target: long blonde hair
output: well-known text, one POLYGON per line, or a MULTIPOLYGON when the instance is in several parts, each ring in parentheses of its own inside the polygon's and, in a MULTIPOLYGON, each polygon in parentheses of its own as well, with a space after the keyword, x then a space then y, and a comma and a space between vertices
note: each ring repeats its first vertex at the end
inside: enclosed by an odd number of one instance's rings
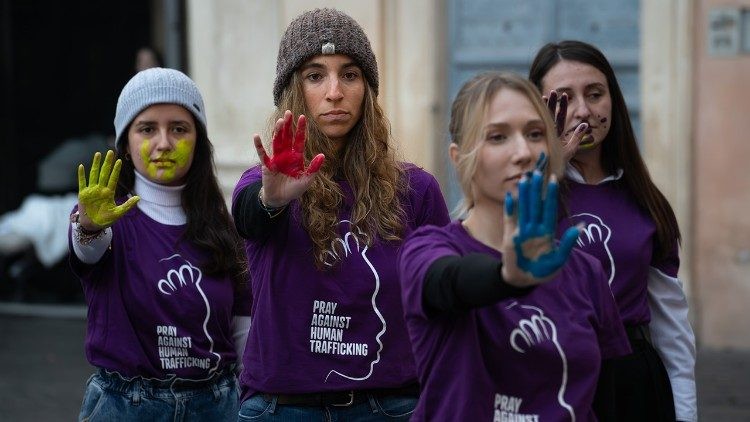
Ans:
MULTIPOLYGON (((300 200, 302 223, 313 243, 316 267, 322 269, 332 265, 331 256, 342 256, 341 245, 335 241, 338 237, 339 212, 343 203, 344 195, 337 180, 346 180, 350 185, 354 195, 353 207, 349 219, 352 233, 358 233, 363 237, 358 240, 370 246, 378 239, 389 241, 401 241, 404 231, 404 213, 401 201, 407 186, 402 166, 398 163, 391 142, 390 125, 378 103, 371 87, 366 82, 361 118, 348 134, 346 142, 337 153, 334 144, 319 128, 313 118, 307 119, 307 134, 304 156, 307 163, 318 153, 323 153, 327 158, 313 183, 300 200)), ((269 128, 272 132, 275 123, 288 108, 296 116, 300 114, 308 115, 299 73, 295 72, 281 96, 278 107, 269 120, 269 128)))
POLYGON ((472 189, 472 184, 477 168, 477 155, 486 136, 484 122, 491 102, 497 93, 504 89, 510 89, 525 95, 530 101, 544 123, 547 140, 548 154, 548 162, 545 172, 545 181, 552 172, 560 179, 564 166, 562 148, 557 138, 554 123, 538 89, 529 81, 514 73, 493 71, 478 74, 462 86, 452 104, 449 130, 452 142, 459 146, 459 154, 455 167, 464 197, 455 210, 456 214, 464 214, 473 208, 475 200, 472 189))

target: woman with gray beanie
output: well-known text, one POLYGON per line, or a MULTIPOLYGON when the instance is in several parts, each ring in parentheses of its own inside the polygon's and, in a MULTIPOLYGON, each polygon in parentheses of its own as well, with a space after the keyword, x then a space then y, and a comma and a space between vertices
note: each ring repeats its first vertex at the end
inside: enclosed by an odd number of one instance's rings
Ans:
POLYGON ((86 357, 98 370, 87 383, 79 420, 156 421, 235 420, 238 408, 237 361, 242 354, 249 324, 250 306, 245 255, 217 183, 201 94, 192 80, 178 70, 153 68, 137 73, 120 92, 115 118, 117 154, 109 150, 102 164, 100 152, 95 154, 87 181, 83 164, 78 168, 79 202, 71 216, 70 241, 70 263, 75 273, 80 277, 88 306, 86 357))
POLYGON ((450 218, 435 177, 412 164, 396 161, 388 122, 377 102, 379 80, 376 60, 365 32, 350 16, 334 9, 318 9, 301 14, 289 25, 280 42, 273 95, 277 109, 271 120, 273 137, 269 153, 256 134, 254 143, 262 163, 245 171, 234 191, 232 211, 239 234, 245 238, 252 278, 253 318, 243 362, 240 420, 407 420, 413 411, 418 397, 417 374, 404 321, 395 258, 404 238, 421 225, 446 225, 450 218))

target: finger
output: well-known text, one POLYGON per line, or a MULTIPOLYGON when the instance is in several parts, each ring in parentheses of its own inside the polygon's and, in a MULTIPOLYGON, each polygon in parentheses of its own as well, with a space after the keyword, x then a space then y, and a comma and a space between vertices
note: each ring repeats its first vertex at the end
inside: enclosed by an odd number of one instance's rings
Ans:
POLYGON ((101 156, 101 152, 96 152, 94 156, 88 182, 88 185, 91 186, 98 184, 99 173, 101 156))
POLYGON ((547 157, 545 153, 541 152, 537 161, 535 165, 535 169, 541 171, 539 172, 544 172, 547 162, 547 157))
POLYGON ((558 246, 556 253, 562 258, 563 262, 567 259, 576 243, 580 233, 582 227, 576 226, 567 229, 563 235, 558 246))
POLYGON ((554 236, 557 221, 558 195, 558 183, 555 175, 552 175, 547 185, 547 189, 544 201, 544 210, 543 221, 542 221, 544 233, 554 236))
POLYGON ((273 134, 271 141, 272 151, 274 155, 283 151, 282 145, 283 141, 280 139, 283 135, 283 128, 285 121, 283 116, 275 122, 273 134))
POLYGON ((86 188, 85 171, 84 166, 83 164, 79 164, 78 169, 78 176, 79 194, 86 188))
POLYGON ((530 220, 529 222, 535 226, 541 222, 542 208, 542 190, 543 180, 541 172, 537 171, 534 171, 531 179, 530 198, 530 220))
POLYGON ((108 185, 114 159, 114 152, 110 149, 106 154, 103 164, 100 171, 99 180, 99 185, 103 187, 108 185))
POLYGON ((258 156, 263 164, 267 168, 271 171, 275 171, 275 167, 272 161, 268 156, 263 145, 260 137, 258 134, 254 134, 254 145, 258 156))
POLYGON ((306 133, 306 118, 304 115, 300 115, 297 124, 295 133, 294 140, 292 147, 294 151, 305 153, 304 152, 306 133))
POLYGON ((568 97, 566 93, 563 93, 560 97, 558 110, 555 121, 557 132, 558 138, 563 134, 565 126, 565 122, 567 115, 568 101, 568 97))
POLYGON ((306 171, 305 172, 306 174, 311 175, 317 173, 323 164, 325 160, 325 157, 323 153, 316 155, 310 163, 306 171))
POLYGON ((273 150, 274 156, 280 153, 291 149, 292 145, 292 135, 291 131, 292 123, 292 115, 291 111, 287 110, 284 115, 283 121, 280 132, 274 137, 273 144, 273 150))
POLYGON ((510 192, 506 192, 504 207, 505 215, 509 217, 512 217, 514 213, 514 201, 512 196, 510 192))
POLYGON ((550 93, 546 103, 550 113, 550 116, 554 117, 557 114, 555 114, 557 106, 557 93, 554 89, 550 93))
POLYGON ((121 169, 122 164, 122 160, 118 159, 115 163, 109 178, 109 182, 107 186, 109 190, 115 191, 121 169))
POLYGON ((114 212, 119 218, 126 213, 136 205, 141 198, 138 196, 132 196, 125 202, 119 206, 115 207, 114 212))
POLYGON ((587 123, 582 123, 577 126, 572 135, 570 139, 567 141, 563 147, 563 151, 566 158, 568 159, 574 155, 586 134, 585 132, 589 127, 587 123))
POLYGON ((519 197, 518 200, 518 214, 517 219, 518 221, 519 235, 524 236, 527 232, 529 220, 529 214, 530 202, 529 200, 530 180, 527 176, 523 176, 518 184, 519 197))

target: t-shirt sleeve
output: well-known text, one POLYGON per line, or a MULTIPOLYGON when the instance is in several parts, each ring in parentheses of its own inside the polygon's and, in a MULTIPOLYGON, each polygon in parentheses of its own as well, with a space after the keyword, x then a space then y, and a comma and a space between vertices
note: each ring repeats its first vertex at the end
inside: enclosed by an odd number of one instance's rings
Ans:
POLYGON ((406 317, 416 317, 427 319, 427 313, 424 307, 423 298, 425 279, 428 270, 433 263, 440 258, 448 256, 456 256, 460 255, 459 251, 448 242, 445 234, 440 228, 433 226, 427 226, 416 230, 411 236, 407 238, 400 250, 397 262, 397 268, 402 290, 402 300, 406 317))
POLYGON ((415 226, 420 227, 426 225, 434 225, 440 227, 444 226, 450 223, 450 216, 438 182, 431 174, 423 170, 419 169, 412 172, 411 181, 413 185, 412 189, 417 189, 416 195, 412 195, 412 205, 416 212, 414 218, 415 226))
POLYGON ((592 258, 589 262, 590 266, 589 289, 592 301, 598 320, 595 325, 595 329, 597 333, 602 359, 608 359, 623 356, 631 353, 630 344, 615 301, 608 283, 608 279, 600 263, 592 258))
POLYGON ((666 275, 670 277, 676 278, 678 273, 680 263, 679 254, 679 244, 675 238, 674 242, 669 254, 665 258, 658 260, 655 257, 652 259, 651 266, 657 269, 666 275))

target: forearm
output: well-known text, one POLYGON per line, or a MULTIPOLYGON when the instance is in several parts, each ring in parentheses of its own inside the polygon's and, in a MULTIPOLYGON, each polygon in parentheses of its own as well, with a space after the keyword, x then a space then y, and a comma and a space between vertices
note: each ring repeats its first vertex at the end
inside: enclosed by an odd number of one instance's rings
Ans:
POLYGON ((677 419, 684 421, 697 421, 697 400, 694 368, 696 355, 694 334, 688 318, 688 301, 679 279, 668 276, 652 266, 649 270, 648 291, 649 306, 651 313, 651 320, 650 327, 653 344, 662 359, 669 376, 673 392, 677 419))
POLYGON ((259 198, 259 193, 262 187, 262 181, 257 181, 245 187, 237 196, 232 208, 232 214, 237 229, 239 233, 243 238, 255 240, 264 238, 268 236, 276 224, 286 217, 288 206, 274 210, 270 210, 264 207, 259 198))
POLYGON ((520 296, 529 292, 533 288, 518 288, 507 283, 502 279, 501 272, 502 265, 499 260, 483 254, 471 254, 464 256, 452 256, 440 258, 431 264, 427 271, 423 291, 424 309, 434 312, 456 313, 493 304, 505 298, 520 296))
POLYGON ((82 262, 86 264, 94 264, 100 260, 109 246, 112 240, 112 230, 110 227, 103 229, 101 233, 97 234, 89 240, 86 239, 87 235, 81 235, 79 223, 72 222, 70 234, 73 250, 77 258, 82 262))

